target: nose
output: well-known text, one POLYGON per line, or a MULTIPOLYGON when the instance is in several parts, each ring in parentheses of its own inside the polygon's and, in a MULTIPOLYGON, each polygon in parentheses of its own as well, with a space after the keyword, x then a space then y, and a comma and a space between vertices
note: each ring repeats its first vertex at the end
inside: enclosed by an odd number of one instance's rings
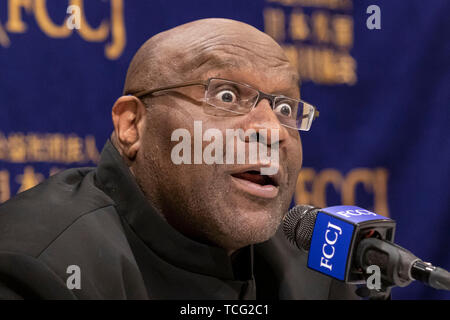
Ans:
MULTIPOLYGON (((276 115, 273 111, 271 107, 270 103, 268 99, 261 99, 255 107, 247 114, 243 130, 253 129, 256 133, 258 142, 266 143, 269 147, 277 143, 281 145, 287 137, 288 133, 286 127, 282 126, 276 115)), ((246 143, 251 139, 246 136, 246 143)))

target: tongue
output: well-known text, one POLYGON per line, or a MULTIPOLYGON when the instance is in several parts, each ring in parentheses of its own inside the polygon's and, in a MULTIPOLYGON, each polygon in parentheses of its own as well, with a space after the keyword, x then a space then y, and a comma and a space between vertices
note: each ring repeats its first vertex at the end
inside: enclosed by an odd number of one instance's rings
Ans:
POLYGON ((234 174, 233 176, 240 179, 247 180, 254 183, 261 185, 266 185, 266 178, 258 173, 244 172, 242 173, 234 174))

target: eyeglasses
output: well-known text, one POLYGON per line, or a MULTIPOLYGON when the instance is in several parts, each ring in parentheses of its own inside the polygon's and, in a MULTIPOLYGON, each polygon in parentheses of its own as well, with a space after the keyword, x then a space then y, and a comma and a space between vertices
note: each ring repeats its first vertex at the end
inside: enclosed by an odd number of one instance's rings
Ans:
POLYGON ((139 92, 133 95, 140 99, 148 95, 153 95, 158 92, 172 91, 173 89, 197 85, 205 87, 205 95, 203 101, 209 105, 232 114, 239 115, 243 115, 248 113, 257 106, 262 99, 267 99, 270 103, 272 109, 283 126, 297 130, 305 131, 309 131, 313 120, 319 116, 318 110, 312 105, 304 101, 294 99, 281 95, 274 95, 265 93, 251 86, 246 84, 219 78, 211 78, 206 81, 200 81, 188 82, 181 84, 163 87, 139 92))

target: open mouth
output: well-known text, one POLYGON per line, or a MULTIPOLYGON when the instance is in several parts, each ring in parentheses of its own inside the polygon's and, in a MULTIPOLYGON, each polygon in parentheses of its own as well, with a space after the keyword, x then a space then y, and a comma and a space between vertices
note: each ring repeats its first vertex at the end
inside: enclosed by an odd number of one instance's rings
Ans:
POLYGON ((276 176, 262 175, 260 171, 256 170, 248 170, 248 171, 237 173, 231 174, 232 180, 237 188, 247 193, 260 198, 265 198, 272 199, 278 196, 279 190, 279 185, 276 176))
POLYGON ((271 177, 267 175, 261 175, 260 171, 254 170, 249 170, 249 171, 233 174, 231 175, 234 177, 239 179, 246 180, 259 185, 264 186, 271 185, 277 187, 278 185, 276 181, 271 177))

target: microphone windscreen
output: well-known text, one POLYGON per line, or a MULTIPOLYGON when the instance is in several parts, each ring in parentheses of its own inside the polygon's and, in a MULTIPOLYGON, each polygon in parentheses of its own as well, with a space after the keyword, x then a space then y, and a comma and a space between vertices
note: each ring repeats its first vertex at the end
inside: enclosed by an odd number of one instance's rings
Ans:
POLYGON ((283 230, 285 235, 289 241, 295 244, 298 248, 303 250, 308 251, 310 247, 311 241, 317 213, 319 209, 309 205, 297 205, 288 211, 284 219, 283 224, 283 230))

